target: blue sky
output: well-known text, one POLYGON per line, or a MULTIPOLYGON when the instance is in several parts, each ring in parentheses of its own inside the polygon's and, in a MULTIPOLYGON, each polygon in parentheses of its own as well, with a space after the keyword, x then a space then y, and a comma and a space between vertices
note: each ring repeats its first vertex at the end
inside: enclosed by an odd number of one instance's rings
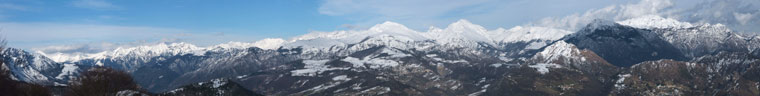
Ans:
MULTIPOLYGON (((228 35, 236 35, 240 37, 227 38, 231 40, 217 40, 221 41, 250 41, 268 37, 276 38, 281 37, 288 37, 305 33, 311 30, 337 30, 337 26, 350 21, 332 16, 323 15, 316 11, 320 1, 306 0, 294 0, 290 1, 278 0, 267 1, 263 0, 246 0, 222 2, 210 2, 206 0, 151 0, 147 1, 135 0, 116 0, 112 1, 98 0, 57 0, 49 1, 7 0, 0 4, 19 6, 17 9, 6 8, 0 9, 1 21, 8 23, 42 23, 62 25, 98 25, 128 27, 145 27, 183 30, 173 34, 228 35)), ((169 36, 159 36, 116 38, 112 37, 108 39, 87 37, 83 38, 72 38, 50 39, 38 38, 32 39, 36 36, 20 36, 26 38, 16 40, 16 31, 5 31, 11 46, 28 47, 44 46, 50 44, 69 44, 99 42, 126 42, 142 40, 161 40, 153 37, 173 38, 169 36)), ((117 32, 106 31, 100 32, 88 32, 82 35, 113 34, 117 32)), ((54 35, 67 34, 66 31, 47 30, 49 34, 54 35)), ((28 34, 32 35, 42 35, 40 34, 28 34)))
MULTIPOLYGON (((550 24, 566 24, 562 20, 585 18, 599 18, 599 12, 606 14, 616 14, 630 12, 644 12, 661 14, 670 13, 663 11, 672 7, 681 8, 688 8, 698 3, 692 0, 627 0, 221 0, 59 0, 0 0, 0 32, 9 42, 9 46, 18 48, 31 49, 53 46, 67 46, 78 45, 91 47, 96 46, 135 45, 153 42, 188 42, 202 46, 222 43, 232 41, 251 42, 266 38, 288 38, 315 31, 356 30, 365 29, 373 25, 387 21, 397 22, 419 31, 426 31, 429 26, 443 27, 452 22, 462 19, 466 19, 476 24, 480 24, 488 29, 502 28, 509 28, 520 25, 538 25, 555 26, 550 24), (621 12, 606 12, 605 8, 614 7, 621 12), (656 10, 639 11, 646 9, 656 10), (663 7, 656 6, 667 5, 663 7)), ((743 16, 756 17, 760 12, 751 10, 744 13, 738 13, 743 16)))
MULTIPOLYGON (((7 11, 2 14, 10 15, 2 19, 3 21, 10 22, 46 22, 63 23, 86 24, 95 24, 129 26, 145 26, 167 28, 177 28, 190 30, 207 31, 253 32, 258 33, 271 32, 282 34, 277 32, 282 32, 305 31, 292 28, 294 27, 307 28, 320 28, 320 30, 333 30, 335 25, 348 22, 339 18, 322 15, 315 10, 318 6, 317 1, 307 0, 294 0, 290 1, 278 0, 267 1, 265 0, 245 0, 225 2, 210 2, 207 0, 150 0, 146 1, 136 0, 121 0, 117 1, 93 0, 72 1, 68 0, 57 0, 53 2, 32 2, 28 1, 24 2, 19 2, 19 6, 29 6, 22 10, 7 11), (90 4, 76 4, 79 2, 101 2, 106 5, 90 4)), ((294 35, 290 34, 285 33, 285 35, 294 35)))

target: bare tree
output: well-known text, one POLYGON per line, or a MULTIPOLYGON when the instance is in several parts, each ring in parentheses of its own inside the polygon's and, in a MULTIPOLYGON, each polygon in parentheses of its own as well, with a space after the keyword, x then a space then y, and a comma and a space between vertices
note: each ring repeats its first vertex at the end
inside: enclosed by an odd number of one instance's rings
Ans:
MULTIPOLYGON (((10 77, 10 73, 8 68, 6 67, 5 62, 3 58, 0 58, 0 85, 4 85, 2 86, 0 86, 0 93, 2 93, 6 95, 14 95, 12 96, 18 95, 18 90, 13 86, 16 86, 16 83, 10 77)), ((6 42, 4 38, 0 37, 0 57, 4 57, 6 54, 2 51, 4 51, 6 42)))
MULTIPOLYGON (((0 86, 0 93, 3 93, 7 95, 18 95, 18 89, 15 88, 16 84, 16 82, 10 78, 10 71, 5 64, 4 58, 0 58, 0 85, 4 85, 2 86, 0 86)), ((6 54, 2 51, 4 51, 6 42, 4 38, 0 37, 0 57, 4 57, 6 54)))
POLYGON ((106 67, 96 67, 90 69, 79 76, 79 78, 74 79, 69 85, 70 91, 66 95, 77 96, 108 96, 115 95, 117 92, 127 90, 142 91, 138 85, 137 85, 129 74, 123 71, 118 70, 106 67))

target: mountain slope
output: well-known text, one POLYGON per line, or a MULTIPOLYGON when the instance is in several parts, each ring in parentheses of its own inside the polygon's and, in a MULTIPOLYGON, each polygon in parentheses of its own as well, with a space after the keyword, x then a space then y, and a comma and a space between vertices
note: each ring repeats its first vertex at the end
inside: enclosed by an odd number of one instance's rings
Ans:
POLYGON ((2 67, 9 69, 12 74, 11 78, 15 80, 26 82, 39 84, 43 85, 47 85, 66 84, 65 80, 68 80, 70 75, 76 75, 69 72, 74 72, 78 69, 73 66, 70 66, 70 64, 65 64, 57 63, 49 59, 42 55, 27 52, 20 49, 8 48, 2 51, 2 58, 5 61, 2 67))
POLYGON ((649 61, 640 63, 621 73, 617 76, 621 78, 616 81, 614 94, 641 95, 702 95, 706 94, 723 95, 755 95, 760 94, 760 89, 757 87, 760 82, 757 75, 760 71, 758 65, 758 58, 750 56, 745 53, 731 53, 723 52, 715 55, 704 56, 690 62, 667 60, 649 61))
POLYGON ((510 69, 506 72, 490 86, 481 94, 486 95, 501 95, 505 94, 522 95, 561 95, 565 94, 584 95, 607 95, 612 86, 614 78, 610 78, 618 72, 619 68, 609 63, 597 55, 592 51, 578 49, 575 45, 567 43, 563 41, 558 41, 548 46, 531 58, 520 67, 510 69))
POLYGON ((662 39, 656 34, 650 30, 640 29, 622 25, 610 21, 596 20, 578 32, 567 36, 562 39, 565 41, 576 45, 582 49, 588 49, 597 53, 606 60, 615 65, 623 67, 627 67, 640 62, 653 60, 666 59, 687 60, 687 58, 675 47, 670 43, 662 39))
POLYGON ((200 82, 196 84, 188 85, 167 92, 159 95, 166 96, 185 96, 189 95, 206 96, 263 96, 265 95, 258 94, 244 88, 238 84, 230 80, 226 79, 213 79, 213 80, 206 82, 200 82))

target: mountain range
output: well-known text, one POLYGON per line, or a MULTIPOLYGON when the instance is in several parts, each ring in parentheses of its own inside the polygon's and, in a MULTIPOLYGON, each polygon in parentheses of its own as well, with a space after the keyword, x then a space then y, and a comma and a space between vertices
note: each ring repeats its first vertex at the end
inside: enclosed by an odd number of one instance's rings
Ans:
POLYGON ((760 89, 760 36, 751 36, 735 33, 723 24, 694 24, 652 15, 621 21, 597 20, 576 31, 530 26, 519 26, 508 29, 501 28, 489 30, 465 20, 459 20, 442 29, 434 27, 425 32, 419 32, 393 22, 385 22, 364 30, 356 30, 310 33, 287 40, 272 38, 254 42, 233 42, 205 47, 200 47, 186 43, 166 43, 118 49, 90 54, 72 54, 33 52, 12 48, 2 51, 7 66, 2 66, 11 71, 13 80, 51 86, 66 86, 67 82, 89 68, 103 66, 126 71, 131 74, 140 86, 151 92, 167 94, 194 94, 185 92, 228 92, 252 95, 446 95, 502 95, 506 94, 523 95, 759 95, 760 89), (190 89, 204 91, 181 91, 190 89))

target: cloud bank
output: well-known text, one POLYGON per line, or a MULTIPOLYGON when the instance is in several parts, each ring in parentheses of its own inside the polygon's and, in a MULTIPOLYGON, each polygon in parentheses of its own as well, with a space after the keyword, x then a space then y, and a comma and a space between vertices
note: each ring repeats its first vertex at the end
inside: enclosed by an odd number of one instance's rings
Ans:
POLYGON ((586 25, 594 19, 602 19, 618 21, 648 15, 657 15, 665 17, 678 19, 680 21, 684 21, 694 23, 710 23, 714 24, 718 23, 726 25, 733 29, 734 31, 753 34, 760 32, 760 27, 756 27, 760 24, 760 19, 756 18, 760 15, 760 7, 757 6, 760 2, 755 0, 715 0, 702 2, 692 7, 679 8, 675 8, 672 0, 643 0, 639 2, 632 4, 614 5, 599 9, 593 9, 581 14, 575 14, 563 17, 553 17, 545 18, 539 21, 531 23, 540 26, 546 26, 571 30, 575 30, 586 25))
POLYGON ((596 19, 601 19, 618 21, 621 20, 629 19, 641 16, 652 15, 657 15, 668 14, 672 11, 667 10, 674 4, 669 0, 643 0, 639 2, 632 4, 613 5, 598 9, 593 9, 589 10, 582 14, 573 14, 568 16, 560 17, 548 17, 535 22, 530 23, 530 25, 541 26, 555 28, 571 30, 576 30, 586 25, 596 19))
MULTIPOLYGON (((415 29, 423 29, 430 26, 434 26, 460 19, 467 19, 491 28, 496 28, 492 25, 509 25, 511 21, 518 21, 516 25, 549 27, 570 30, 577 30, 595 19, 602 19, 618 21, 648 15, 657 15, 694 23, 720 23, 729 26, 736 31, 758 33, 760 28, 755 26, 760 24, 760 6, 760 1, 754 0, 633 0, 629 1, 623 0, 598 0, 584 1, 562 0, 513 0, 509 1, 491 0, 468 0, 464 1, 448 0, 443 1, 433 0, 417 0, 413 1, 405 0, 327 0, 318 8, 321 14, 333 16, 342 16, 359 21, 356 25, 365 26, 385 21, 394 21, 406 24, 415 29), (568 11, 572 12, 576 9, 584 9, 577 12, 560 15, 548 13, 562 13, 568 11), (518 22, 521 20, 529 20, 531 21, 518 22), (584 6, 599 6, 590 8, 584 6), (541 17, 533 20, 537 16, 541 17)), ((497 26, 501 27, 512 27, 510 26, 497 26)))
POLYGON ((437 26, 441 27, 451 22, 461 19, 466 19, 493 29, 497 27, 510 27, 534 20, 538 20, 541 17, 566 15, 578 11, 584 11, 591 8, 603 7, 607 5, 621 3, 631 1, 629 0, 590 0, 581 2, 570 0, 326 0, 320 6, 318 10, 321 14, 346 18, 350 20, 356 21, 356 25, 363 26, 363 28, 386 21, 393 21, 408 25, 411 29, 425 29, 431 26, 437 26))
POLYGON ((756 33, 754 34, 760 33, 760 27, 757 26, 760 25, 760 0, 712 0, 714 1, 705 2, 701 3, 696 6, 686 9, 675 14, 673 18, 678 18, 683 21, 693 22, 700 23, 720 23, 726 25, 736 31, 745 32, 756 33))

